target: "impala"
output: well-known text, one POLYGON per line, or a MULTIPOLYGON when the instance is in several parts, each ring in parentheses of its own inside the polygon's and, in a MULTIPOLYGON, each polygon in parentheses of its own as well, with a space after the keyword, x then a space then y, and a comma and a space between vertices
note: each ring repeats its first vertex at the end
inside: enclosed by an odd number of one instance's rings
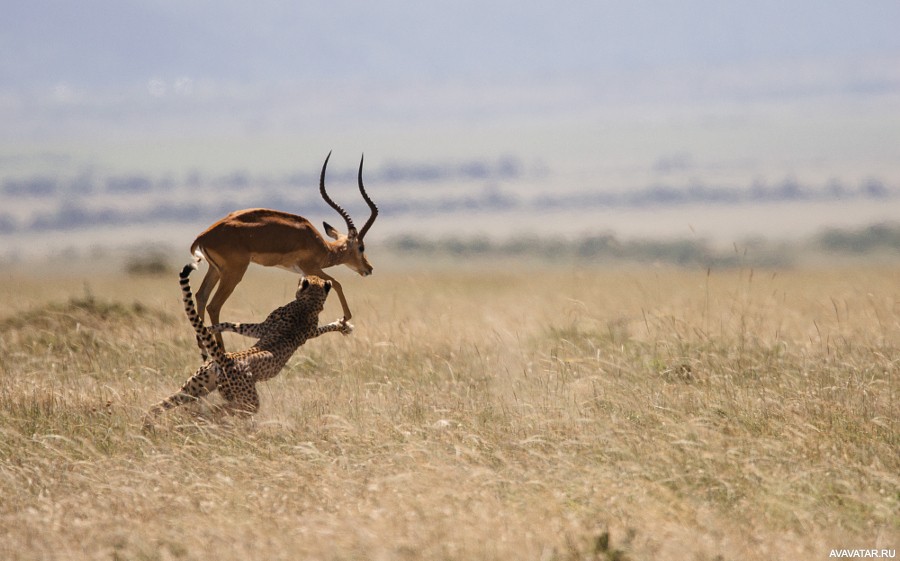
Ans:
MULTIPOLYGON (((300 216, 275 210, 256 208, 235 211, 213 224, 196 238, 190 249, 198 260, 205 259, 210 266, 196 294, 198 314, 202 320, 207 309, 212 324, 219 323, 219 311, 241 280, 251 262, 266 266, 275 266, 304 275, 314 275, 331 282, 340 300, 345 322, 351 318, 351 313, 339 282, 324 272, 324 268, 344 264, 364 277, 370 275, 374 269, 364 254, 364 238, 379 213, 377 207, 367 194, 362 181, 363 157, 360 162, 358 184, 361 195, 371 210, 371 214, 361 230, 357 230, 348 212, 334 202, 326 193, 324 179, 331 151, 323 164, 320 180, 320 194, 327 204, 340 214, 346 222, 347 234, 343 234, 324 221, 324 232, 335 241, 326 240, 308 219, 300 216), (210 301, 210 295, 218 283, 218 288, 210 301)), ((216 337, 221 345, 221 334, 216 333, 216 337)))

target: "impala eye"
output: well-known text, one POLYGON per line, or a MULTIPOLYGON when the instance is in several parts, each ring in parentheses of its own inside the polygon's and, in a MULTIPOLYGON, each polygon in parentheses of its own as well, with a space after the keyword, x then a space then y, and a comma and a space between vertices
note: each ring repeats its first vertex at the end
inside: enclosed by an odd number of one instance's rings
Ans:
POLYGON ((358 248, 360 253, 363 253, 365 251, 364 246, 363 244, 359 244, 358 248))

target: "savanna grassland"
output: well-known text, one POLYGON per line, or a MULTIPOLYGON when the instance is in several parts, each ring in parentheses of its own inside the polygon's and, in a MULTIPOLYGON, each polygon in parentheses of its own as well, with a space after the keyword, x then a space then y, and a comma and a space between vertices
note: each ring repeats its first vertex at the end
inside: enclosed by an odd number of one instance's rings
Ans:
MULTIPOLYGON (((144 410, 176 390, 200 363, 195 340, 181 308, 177 276, 127 277, 119 274, 60 278, 3 272, 0 287, 0 559, 166 560, 170 559, 705 560, 827 559, 832 548, 900 548, 900 267, 784 270, 638 268, 596 269, 484 268, 428 270, 382 267, 368 280, 339 269, 358 329, 349 338, 331 333, 305 344, 280 376, 260 386, 262 409, 253 421, 212 417, 204 405, 172 411, 149 433, 140 427, 144 410)), ((293 296, 294 277, 254 267, 225 308, 223 320, 256 321, 293 296)), ((322 322, 339 317, 337 298, 328 303, 322 322)), ((228 334, 229 349, 250 343, 228 334)))

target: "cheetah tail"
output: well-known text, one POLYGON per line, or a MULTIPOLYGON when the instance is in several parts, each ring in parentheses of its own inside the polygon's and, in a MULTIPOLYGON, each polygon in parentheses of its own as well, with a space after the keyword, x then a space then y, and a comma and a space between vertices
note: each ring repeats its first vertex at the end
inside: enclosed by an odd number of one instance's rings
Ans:
POLYGON ((191 262, 186 264, 182 270, 179 276, 182 281, 186 281, 189 277, 192 272, 198 268, 197 263, 195 262, 191 262))

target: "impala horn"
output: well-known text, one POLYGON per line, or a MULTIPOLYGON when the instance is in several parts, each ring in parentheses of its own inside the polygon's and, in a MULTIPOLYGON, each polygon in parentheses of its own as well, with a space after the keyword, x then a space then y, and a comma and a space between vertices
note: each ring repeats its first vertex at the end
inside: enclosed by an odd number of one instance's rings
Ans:
POLYGON ((369 207, 371 211, 371 215, 364 225, 359 234, 359 240, 363 239, 367 232, 374 222, 378 214, 378 209, 374 202, 370 198, 364 188, 362 176, 364 153, 361 157, 358 176, 358 184, 360 192, 369 207))
POLYGON ((328 195, 325 189, 325 177, 327 165, 331 155, 331 150, 324 161, 320 179, 320 193, 325 202, 341 215, 344 219, 346 223, 348 231, 348 236, 352 233, 357 231, 350 216, 344 209, 333 201, 328 195))

